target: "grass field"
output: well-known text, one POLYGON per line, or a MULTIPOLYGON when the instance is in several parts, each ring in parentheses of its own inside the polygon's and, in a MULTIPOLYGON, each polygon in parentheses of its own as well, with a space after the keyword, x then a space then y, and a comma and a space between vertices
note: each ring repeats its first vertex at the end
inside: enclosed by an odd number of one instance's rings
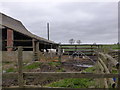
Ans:
MULTIPOLYGON (((116 50, 120 49, 119 45, 115 44, 106 44, 94 45, 90 44, 92 45, 88 44, 87 46, 87 44, 83 45, 82 44, 80 45, 73 45, 75 44, 71 45, 61 45, 62 48, 68 48, 68 47, 71 48, 75 48, 75 46, 77 46, 77 48, 89 48, 93 47, 94 48, 99 48, 97 47, 102 48, 107 48, 111 49, 116 50)), ((76 49, 68 49, 70 50, 74 50, 76 49)), ((65 49, 67 50, 69 50, 67 49, 65 49)))

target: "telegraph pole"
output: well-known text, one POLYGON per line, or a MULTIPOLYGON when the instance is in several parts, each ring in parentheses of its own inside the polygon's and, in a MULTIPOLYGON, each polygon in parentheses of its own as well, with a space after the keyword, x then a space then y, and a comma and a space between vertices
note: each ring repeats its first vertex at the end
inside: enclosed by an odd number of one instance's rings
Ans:
POLYGON ((47 29, 48 39, 49 41, 49 23, 47 23, 47 29))

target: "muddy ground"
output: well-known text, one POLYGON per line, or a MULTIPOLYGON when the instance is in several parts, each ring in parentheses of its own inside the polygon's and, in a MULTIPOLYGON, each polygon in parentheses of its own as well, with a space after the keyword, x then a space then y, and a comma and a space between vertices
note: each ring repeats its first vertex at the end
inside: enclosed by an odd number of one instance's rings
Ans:
MULTIPOLYGON (((88 67, 81 67, 76 65, 94 65, 93 61, 95 62, 96 61, 96 57, 94 56, 89 57, 93 60, 92 62, 90 59, 86 58, 77 58, 66 60, 67 59, 62 59, 61 63, 57 64, 54 65, 54 62, 52 66, 51 64, 48 64, 48 62, 42 62, 42 63, 38 68, 34 69, 27 70, 27 72, 79 72, 87 68, 88 67)), ((15 86, 18 85, 18 81, 17 78, 13 80, 14 79, 11 79, 3 78, 3 87, 15 86)), ((46 80, 38 83, 34 83, 34 79, 30 79, 26 81, 26 84, 29 85, 45 85, 54 81, 56 80, 46 80)), ((39 62, 41 61, 36 61, 39 62)), ((33 61, 32 63, 34 63, 33 61)), ((57 63, 56 61, 55 63, 57 63)))

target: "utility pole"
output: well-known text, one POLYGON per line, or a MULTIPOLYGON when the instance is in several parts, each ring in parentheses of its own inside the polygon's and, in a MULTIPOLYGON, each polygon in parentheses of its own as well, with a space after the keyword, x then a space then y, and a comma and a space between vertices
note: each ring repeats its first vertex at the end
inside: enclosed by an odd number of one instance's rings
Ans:
POLYGON ((47 23, 47 29, 48 39, 49 41, 49 23, 47 23))

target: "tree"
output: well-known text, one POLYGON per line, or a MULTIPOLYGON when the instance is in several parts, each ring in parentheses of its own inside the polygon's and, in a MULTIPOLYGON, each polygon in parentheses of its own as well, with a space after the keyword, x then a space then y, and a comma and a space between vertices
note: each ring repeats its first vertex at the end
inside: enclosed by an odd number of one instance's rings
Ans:
POLYGON ((74 39, 70 39, 69 42, 71 44, 75 43, 75 40, 74 39))
POLYGON ((81 43, 81 40, 79 40, 75 41, 79 44, 81 43))
POLYGON ((96 45, 95 41, 93 44, 94 45, 96 45))
POLYGON ((119 45, 120 43, 118 42, 117 44, 119 45))

